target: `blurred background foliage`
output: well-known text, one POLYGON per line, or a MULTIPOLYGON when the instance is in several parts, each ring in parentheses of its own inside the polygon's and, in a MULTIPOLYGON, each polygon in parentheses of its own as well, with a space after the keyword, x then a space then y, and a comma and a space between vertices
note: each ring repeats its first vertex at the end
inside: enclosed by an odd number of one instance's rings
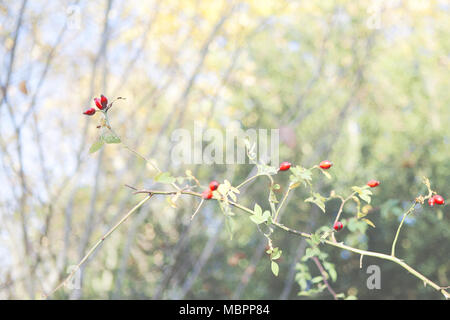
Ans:
MULTIPOLYGON (((139 200, 124 184, 149 188, 163 188, 152 180, 156 172, 120 145, 110 145, 91 156, 87 151, 98 135, 94 120, 81 114, 95 96, 124 97, 110 112, 111 122, 124 141, 141 153, 156 160, 162 169, 181 176, 189 168, 205 187, 211 179, 230 180, 235 186, 255 171, 251 165, 172 165, 170 159, 170 134, 176 128, 192 129, 194 121, 223 130, 228 127, 280 129, 280 159, 310 167, 327 158, 334 162, 331 181, 318 174, 314 175, 314 189, 327 196, 332 189, 343 195, 350 194, 352 185, 364 185, 370 178, 382 181, 374 193, 370 218, 377 227, 351 233, 346 227, 337 238, 357 247, 388 253, 402 213, 420 193, 427 190, 421 182, 423 175, 430 178, 433 189, 448 197, 450 118, 449 1, 369 1, 189 0, 121 1, 20 1, 0 1, 1 76, 0 135, 1 154, 0 231, 0 299, 35 299, 52 289, 67 273, 68 268, 78 262, 93 243, 139 200)), ((54 298, 188 299, 299 299, 295 265, 305 253, 305 240, 276 231, 273 243, 283 250, 278 278, 272 276, 269 257, 265 253, 266 240, 245 215, 237 215, 235 235, 231 241, 224 227, 223 215, 216 203, 208 203, 190 224, 198 200, 182 197, 173 209, 163 197, 155 197, 108 239, 82 269, 81 290, 60 290, 54 298)), ((322 247, 336 267, 337 281, 330 283, 336 292, 364 299, 436 299, 442 296, 393 263, 364 257, 363 269, 359 269, 359 256, 331 248, 322 247), (382 290, 371 290, 366 288, 366 266, 377 263, 382 269, 382 290)), ((397 250, 400 257, 440 285, 450 285, 449 206, 431 209, 426 205, 411 216, 401 234, 397 250)), ((326 214, 304 201, 310 194, 300 187, 288 198, 281 222, 298 230, 311 231, 332 223, 340 203, 328 201, 326 214)), ((268 180, 261 178, 240 194, 239 201, 252 208, 255 202, 267 209, 268 180)), ((281 186, 278 197, 286 190, 288 173, 274 177, 281 186)), ((354 215, 354 209, 350 204, 342 215, 346 220, 354 215)), ((309 298, 332 299, 327 291, 309 298)))

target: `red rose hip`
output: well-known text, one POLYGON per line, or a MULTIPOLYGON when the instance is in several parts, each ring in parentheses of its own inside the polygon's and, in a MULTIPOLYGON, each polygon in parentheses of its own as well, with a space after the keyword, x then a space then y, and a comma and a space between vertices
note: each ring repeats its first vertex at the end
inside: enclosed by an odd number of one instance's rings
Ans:
POLYGON ((206 200, 211 199, 213 195, 211 190, 209 189, 202 192, 202 198, 206 200))
POLYGON ((321 167, 319 168, 325 169, 329 169, 333 164, 332 162, 328 160, 323 160, 325 161, 320 162, 319 166, 321 167))
POLYGON ((214 180, 210 182, 209 187, 211 191, 217 190, 218 186, 219 186, 219 182, 218 182, 215 180, 214 180))
POLYGON ((101 104, 104 110, 106 108, 108 103, 108 99, 102 94, 100 99, 101 103, 101 104))
POLYGON ((291 163, 287 162, 282 162, 279 168, 280 171, 285 171, 290 169, 291 165, 291 163))
POLYGON ((91 108, 87 109, 87 110, 83 112, 83 114, 91 116, 95 114, 96 110, 94 108, 91 108))
POLYGON ((102 106, 100 98, 95 98, 94 100, 95 104, 99 110, 102 110, 103 108, 103 106, 102 106))
POLYGON ((435 202, 434 197, 432 197, 428 199, 428 202, 429 206, 433 207, 435 204, 435 202))
POLYGON ((439 205, 443 205, 445 202, 445 201, 443 197, 439 195, 435 195, 433 198, 435 203, 439 205))
POLYGON ((335 229, 333 230, 339 231, 343 228, 343 224, 339 221, 335 223, 333 227, 335 229))
POLYGON ((370 187, 373 188, 378 186, 379 184, 380 186, 380 182, 376 180, 371 180, 366 184, 370 187))

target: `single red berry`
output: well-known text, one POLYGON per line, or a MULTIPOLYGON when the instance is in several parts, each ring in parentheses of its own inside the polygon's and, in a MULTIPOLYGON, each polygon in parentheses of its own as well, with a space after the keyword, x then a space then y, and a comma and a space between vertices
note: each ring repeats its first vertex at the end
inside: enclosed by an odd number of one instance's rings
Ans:
POLYGON ((429 206, 433 207, 435 205, 435 201, 434 197, 432 197, 428 199, 428 202, 429 206))
POLYGON ((291 163, 287 162, 282 162, 279 168, 280 171, 285 171, 290 169, 291 165, 291 163))
POLYGON ((102 94, 100 99, 102 107, 103 107, 103 109, 107 107, 108 101, 108 99, 102 94))
POLYGON ((103 106, 102 106, 100 98, 96 98, 94 99, 95 105, 96 105, 98 109, 103 110, 103 106))
POLYGON ((202 192, 202 198, 206 200, 211 199, 213 195, 211 190, 209 189, 202 192))
POLYGON ((219 186, 219 182, 218 182, 215 180, 214 180, 210 182, 209 187, 211 191, 212 191, 216 190, 219 186))
POLYGON ((87 110, 83 112, 83 114, 91 116, 95 114, 96 110, 94 108, 91 108, 87 109, 87 110))
POLYGON ((343 224, 342 223, 338 221, 338 222, 335 223, 333 227, 336 231, 340 231, 343 227, 343 224))
POLYGON ((370 187, 373 188, 378 186, 379 184, 380 186, 380 182, 376 180, 371 180, 366 184, 370 187))
POLYGON ((435 195, 433 198, 435 203, 439 205, 443 205, 445 202, 443 197, 439 195, 435 195))
POLYGON ((329 169, 333 164, 332 162, 328 160, 323 160, 325 161, 321 161, 319 165, 321 167, 319 168, 325 169, 329 169))

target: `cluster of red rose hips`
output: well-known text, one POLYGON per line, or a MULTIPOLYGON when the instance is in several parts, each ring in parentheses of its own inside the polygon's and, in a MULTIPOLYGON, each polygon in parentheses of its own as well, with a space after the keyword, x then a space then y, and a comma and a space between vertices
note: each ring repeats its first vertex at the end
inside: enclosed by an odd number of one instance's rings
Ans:
MULTIPOLYGON (((107 110, 108 100, 103 94, 102 94, 100 98, 95 98, 94 100, 95 104, 99 110, 107 110)), ((82 113, 89 116, 95 115, 94 114, 96 113, 96 109, 94 108, 88 108, 87 110, 82 113)))
POLYGON ((213 195, 212 191, 217 190, 217 189, 219 186, 219 182, 217 182, 216 180, 212 180, 209 185, 209 189, 206 190, 202 192, 202 198, 206 200, 207 200, 211 199, 213 195))
MULTIPOLYGON (((328 160, 323 160, 325 161, 321 161, 319 165, 320 168, 325 170, 330 168, 333 164, 332 162, 328 160)), ((279 171, 286 171, 290 169, 291 165, 291 163, 285 161, 280 164, 279 171)))
MULTIPOLYGON (((324 160, 319 163, 319 167, 324 170, 326 170, 332 167, 333 163, 328 160, 324 160)), ((287 162, 282 162, 279 168, 279 171, 285 171, 290 169, 291 165, 291 163, 287 162)), ((380 181, 375 180, 371 179, 373 180, 368 181, 367 185, 372 188, 376 187, 380 185, 380 181)), ((342 222, 338 221, 333 225, 334 230, 339 231, 343 228, 343 226, 342 222)))
MULTIPOLYGON (((213 195, 212 191, 216 190, 219 186, 219 183, 214 180, 209 183, 209 189, 202 192, 202 198, 206 200, 211 199, 213 195)), ((443 197, 439 195, 435 195, 428 200, 429 205, 432 207, 436 204, 443 205, 445 202, 443 197)), ((324 160, 319 163, 319 167, 324 170, 326 170, 333 166, 332 162, 328 160, 324 160)), ((285 161, 281 163, 279 167, 279 171, 285 171, 289 170, 291 166, 290 162, 285 161)), ((380 185, 380 181, 372 179, 367 182, 367 187, 374 188, 380 185)), ((343 229, 343 222, 337 221, 333 226, 334 231, 339 231, 343 229)), ((98 99, 96 99, 96 104, 99 108, 101 110, 97 102, 98 99)), ((91 109, 95 112, 93 108, 91 109)), ((104 97, 102 94, 102 98, 104 97)))
POLYGON ((432 207, 436 204, 440 205, 444 205, 445 203, 445 202, 444 198, 440 195, 434 195, 428 200, 428 204, 432 207))

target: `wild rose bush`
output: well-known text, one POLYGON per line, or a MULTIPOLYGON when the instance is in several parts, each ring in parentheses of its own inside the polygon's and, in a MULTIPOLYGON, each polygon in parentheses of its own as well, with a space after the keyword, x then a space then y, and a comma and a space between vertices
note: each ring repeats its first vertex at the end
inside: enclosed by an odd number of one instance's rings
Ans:
POLYGON ((447 300, 450 296, 446 286, 442 286, 425 276, 396 255, 396 248, 405 220, 416 211, 418 207, 427 205, 431 207, 445 205, 445 199, 431 187, 429 179, 423 177, 424 192, 411 201, 411 206, 403 214, 397 229, 392 238, 392 244, 387 253, 375 252, 348 245, 340 237, 340 232, 346 228, 351 233, 359 232, 365 234, 367 227, 376 228, 374 222, 370 220, 373 209, 370 205, 375 190, 384 186, 380 181, 372 179, 362 185, 350 187, 347 194, 341 195, 332 190, 327 196, 315 191, 315 182, 321 178, 317 173, 332 181, 331 169, 334 163, 329 160, 324 160, 309 168, 298 165, 293 165, 287 161, 282 162, 278 168, 256 161, 255 146, 246 141, 247 153, 250 162, 257 167, 256 173, 234 187, 228 180, 219 181, 201 182, 186 169, 186 176, 174 176, 169 172, 162 172, 154 162, 148 160, 123 142, 113 129, 108 118, 108 112, 118 98, 108 104, 108 99, 103 95, 93 100, 97 108, 88 108, 83 113, 89 117, 98 113, 102 115, 97 127, 100 131, 98 138, 91 146, 90 153, 94 153, 106 145, 122 143, 124 147, 146 161, 159 172, 153 179, 161 185, 161 189, 155 190, 140 189, 134 186, 129 186, 135 194, 146 194, 145 198, 124 215, 121 220, 98 240, 67 278, 54 289, 51 294, 64 286, 104 241, 147 201, 157 195, 167 197, 173 206, 181 195, 198 198, 197 208, 193 208, 191 220, 195 218, 205 201, 215 201, 225 218, 226 226, 232 242, 236 215, 243 214, 248 216, 248 223, 253 223, 258 231, 267 239, 266 253, 274 276, 280 276, 280 268, 278 262, 282 257, 283 249, 277 246, 272 236, 277 232, 286 232, 306 239, 309 246, 301 260, 296 267, 297 273, 295 278, 300 287, 298 295, 309 296, 328 290, 334 299, 354 299, 355 296, 335 292, 330 283, 337 280, 336 266, 322 249, 327 246, 351 252, 360 256, 360 267, 362 267, 365 256, 389 261, 398 265, 431 288, 441 293, 447 300), (282 223, 280 213, 290 193, 297 188, 306 188, 311 196, 303 200, 319 208, 324 214, 329 215, 329 224, 318 227, 315 231, 310 233, 297 230, 295 226, 288 226, 282 223), (251 207, 240 204, 245 194, 240 193, 242 188, 257 179, 267 179, 269 183, 267 191, 267 203, 254 203, 251 207), (289 174, 288 185, 284 187, 285 192, 280 199, 276 194, 282 186, 274 181, 276 176, 289 174), (326 209, 326 203, 337 199, 340 203, 339 208, 334 218, 326 209), (351 214, 343 209, 352 203, 355 210, 351 214), (313 275, 318 269, 319 275, 313 275))

